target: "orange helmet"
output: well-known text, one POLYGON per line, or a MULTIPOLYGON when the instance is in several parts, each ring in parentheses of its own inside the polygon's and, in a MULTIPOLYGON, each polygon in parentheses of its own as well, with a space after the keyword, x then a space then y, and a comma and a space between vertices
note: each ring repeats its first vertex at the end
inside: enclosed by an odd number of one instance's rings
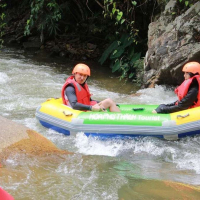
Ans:
POLYGON ((183 68, 182 71, 185 72, 189 72, 195 74, 195 73, 199 73, 200 75, 200 64, 197 62, 188 62, 190 63, 186 63, 183 68))
POLYGON ((90 76, 90 69, 87 65, 80 63, 78 64, 74 67, 74 68, 72 72, 72 74, 75 74, 76 72, 90 76))

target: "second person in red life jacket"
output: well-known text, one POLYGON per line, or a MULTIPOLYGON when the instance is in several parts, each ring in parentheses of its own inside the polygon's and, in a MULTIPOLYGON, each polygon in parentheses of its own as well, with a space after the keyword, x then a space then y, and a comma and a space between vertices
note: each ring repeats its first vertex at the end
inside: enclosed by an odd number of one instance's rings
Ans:
POLYGON ((88 86, 86 81, 90 75, 90 69, 87 65, 80 63, 75 66, 72 72, 72 76, 68 77, 65 83, 62 88, 61 94, 62 96, 63 104, 70 106, 74 109, 78 110, 82 110, 99 111, 104 111, 108 109, 112 112, 120 112, 120 110, 114 101, 109 98, 106 99, 100 102, 92 100, 91 97, 88 86))
POLYGON ((192 108, 200 106, 200 64, 197 62, 190 62, 186 64, 185 64, 182 71, 184 72, 184 76, 185 80, 179 87, 175 89, 175 93, 176 93, 178 97, 178 101, 175 102, 170 104, 163 104, 159 105, 156 109, 151 112, 154 113, 171 113, 176 112, 190 108, 192 108))

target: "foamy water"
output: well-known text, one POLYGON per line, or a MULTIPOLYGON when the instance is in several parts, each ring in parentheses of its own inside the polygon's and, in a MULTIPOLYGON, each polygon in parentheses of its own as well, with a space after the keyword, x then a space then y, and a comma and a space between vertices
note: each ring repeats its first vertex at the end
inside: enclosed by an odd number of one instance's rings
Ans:
MULTIPOLYGON (((54 64, 46 62, 37 62, 21 52, 9 51, 0 53, 0 100, 1 98, 0 111, 1 115, 20 123, 42 134, 56 144, 59 148, 74 152, 74 155, 61 158, 57 163, 48 163, 44 160, 30 160, 23 156, 8 158, 5 163, 6 169, 0 169, 0 186, 15 194, 18 199, 109 199, 118 199, 118 193, 119 189, 133 179, 141 178, 145 180, 153 179, 160 180, 171 180, 196 185, 200 185, 200 137, 198 136, 183 139, 179 141, 167 141, 154 138, 146 138, 128 139, 122 140, 118 139, 102 140, 99 138, 87 137, 81 132, 74 136, 66 136, 51 130, 46 129, 39 124, 35 117, 35 111, 38 106, 47 99, 53 97, 60 97, 60 93, 62 85, 67 77, 70 73, 70 66, 66 69, 64 64, 54 64), (22 195, 19 191, 23 191, 22 195)), ((107 73, 93 79, 92 77, 88 80, 94 99, 100 100, 109 97, 113 99, 118 103, 149 104, 169 103, 176 100, 173 89, 162 86, 135 91, 130 83, 125 85, 118 81, 117 77, 112 77, 113 81, 104 88, 99 80, 105 79, 105 82, 110 79, 107 73), (120 84, 120 87, 127 87, 125 94, 122 89, 115 92, 116 84, 120 84), (141 94, 138 96, 130 96, 131 92, 141 94)))

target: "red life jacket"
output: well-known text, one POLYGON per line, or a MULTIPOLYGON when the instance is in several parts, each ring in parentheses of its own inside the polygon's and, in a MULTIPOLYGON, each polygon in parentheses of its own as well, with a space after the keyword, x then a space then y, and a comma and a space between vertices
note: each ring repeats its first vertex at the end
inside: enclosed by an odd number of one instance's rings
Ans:
POLYGON ((14 200, 14 199, 10 194, 5 191, 0 187, 0 199, 3 200, 14 200))
POLYGON ((81 103, 85 105, 94 105, 98 102, 94 101, 90 101, 91 93, 90 95, 89 89, 87 83, 84 84, 84 86, 81 85, 74 80, 74 76, 70 76, 69 79, 68 77, 62 88, 61 94, 62 96, 63 104, 68 105, 70 105, 68 100, 65 95, 65 90, 68 85, 71 84, 74 86, 75 90, 75 91, 77 98, 78 103, 81 103))
POLYGON ((184 81, 180 86, 175 89, 175 92, 177 95, 180 102, 187 94, 190 86, 194 78, 195 80, 195 77, 199 85, 199 89, 197 97, 197 102, 194 102, 194 105, 189 108, 192 108, 200 106, 200 75, 196 75, 191 78, 184 81))

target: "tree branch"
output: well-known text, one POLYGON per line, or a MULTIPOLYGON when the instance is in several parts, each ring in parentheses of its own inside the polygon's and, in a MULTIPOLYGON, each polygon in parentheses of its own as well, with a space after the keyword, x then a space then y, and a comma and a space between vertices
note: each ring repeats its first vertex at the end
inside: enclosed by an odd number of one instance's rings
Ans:
POLYGON ((95 0, 98 5, 103 9, 105 10, 104 6, 97 0, 95 0))

